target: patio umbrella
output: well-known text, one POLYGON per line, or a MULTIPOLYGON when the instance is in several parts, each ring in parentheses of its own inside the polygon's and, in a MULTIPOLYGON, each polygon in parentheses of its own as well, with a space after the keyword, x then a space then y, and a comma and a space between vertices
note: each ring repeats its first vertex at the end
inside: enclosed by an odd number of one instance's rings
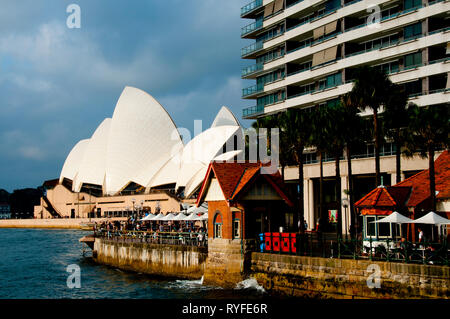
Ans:
POLYGON ((386 217, 376 221, 370 222, 373 223, 394 223, 398 224, 407 223, 411 223, 415 222, 413 220, 402 215, 397 212, 393 212, 393 213, 386 217))
POLYGON ((201 206, 197 207, 193 206, 188 209, 187 212, 188 213, 194 213, 198 214, 200 213, 204 213, 208 212, 208 205, 205 203, 204 202, 201 206))
POLYGON ((152 220, 157 216, 153 214, 149 214, 142 219, 140 220, 143 221, 148 221, 152 220))
POLYGON ((164 215, 161 213, 159 213, 159 214, 152 219, 152 220, 157 221, 163 220, 161 219, 164 218, 164 215))
POLYGON ((179 214, 175 216, 173 220, 176 221, 184 221, 187 217, 186 215, 180 212, 179 214))
POLYGON ((395 211, 396 212, 394 212, 388 216, 379 220, 371 222, 372 223, 388 223, 392 224, 392 223, 396 224, 411 223, 413 222, 413 220, 402 215, 395 211))
MULTIPOLYGON (((413 221, 413 223, 418 224, 428 224, 440 226, 444 225, 448 225, 450 224, 450 220, 446 218, 440 216, 434 212, 429 212, 428 214, 418 219, 413 221)), ((432 226, 432 240, 434 237, 434 231, 432 226)), ((440 229, 438 229, 439 231, 438 236, 440 233, 440 229)))
POLYGON ((442 217, 437 214, 433 212, 431 212, 426 215, 418 219, 413 221, 413 223, 424 224, 443 225, 448 225, 450 224, 450 220, 446 218, 442 217))
POLYGON ((185 220, 188 221, 196 221, 201 220, 199 216, 195 213, 190 214, 188 217, 187 216, 185 220))
POLYGON ((160 220, 165 221, 169 221, 174 220, 175 216, 176 217, 173 213, 169 213, 169 214, 161 218, 160 220))

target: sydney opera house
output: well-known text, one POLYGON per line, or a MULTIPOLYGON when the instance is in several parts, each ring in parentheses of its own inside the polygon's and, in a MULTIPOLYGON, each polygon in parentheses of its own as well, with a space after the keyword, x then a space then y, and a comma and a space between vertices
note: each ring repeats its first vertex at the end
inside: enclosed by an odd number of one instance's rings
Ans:
POLYGON ((121 94, 111 118, 105 118, 90 138, 79 141, 68 154, 58 179, 50 180, 43 183, 47 193, 41 199, 40 205, 35 207, 35 218, 117 217, 128 216, 134 211, 179 211, 181 203, 194 201, 211 161, 226 161, 235 159, 243 155, 243 131, 238 121, 228 108, 222 107, 215 118, 210 128, 191 138, 182 135, 182 130, 178 129, 170 116, 160 103, 147 93, 136 88, 126 87, 121 94))

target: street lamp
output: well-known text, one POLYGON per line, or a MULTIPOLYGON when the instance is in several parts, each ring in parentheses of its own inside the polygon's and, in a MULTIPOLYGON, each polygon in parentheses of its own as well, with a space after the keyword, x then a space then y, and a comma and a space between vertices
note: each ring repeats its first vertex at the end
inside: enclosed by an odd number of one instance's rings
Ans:
POLYGON ((348 232, 347 215, 347 208, 349 205, 349 201, 347 197, 346 197, 342 199, 342 206, 344 207, 345 211, 345 231, 346 239, 348 239, 348 232))
POLYGON ((135 204, 136 200, 137 199, 133 198, 132 199, 133 206, 132 217, 135 218, 135 204))

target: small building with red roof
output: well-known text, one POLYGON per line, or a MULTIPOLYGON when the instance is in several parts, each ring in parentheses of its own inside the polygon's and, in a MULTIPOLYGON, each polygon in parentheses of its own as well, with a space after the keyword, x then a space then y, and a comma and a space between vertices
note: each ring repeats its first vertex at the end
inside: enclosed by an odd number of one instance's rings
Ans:
MULTIPOLYGON (((217 278, 223 277, 223 280, 231 283, 239 282, 242 277, 252 249, 257 243, 256 239, 259 233, 280 231, 280 226, 285 231, 294 230, 293 215, 293 209, 294 204, 285 187, 281 176, 278 171, 272 174, 265 173, 263 163, 237 162, 211 162, 208 169, 197 199, 197 207, 204 202, 208 202, 208 259, 204 279, 205 283, 210 282, 217 282, 217 278)), ((227 282, 221 283, 227 286, 227 282)))
MULTIPOLYGON (((363 238, 374 237, 377 239, 392 238, 394 230, 387 224, 370 223, 387 216, 396 211, 407 217, 413 219, 417 219, 425 215, 431 211, 431 200, 429 176, 429 170, 426 169, 393 186, 385 187, 381 186, 373 190, 365 196, 355 203, 355 205, 363 219, 363 238)), ((443 217, 450 218, 450 151, 444 151, 435 161, 435 173, 436 203, 437 213, 443 217)), ((414 224, 406 224, 399 228, 397 234, 412 240, 416 237, 414 224)))

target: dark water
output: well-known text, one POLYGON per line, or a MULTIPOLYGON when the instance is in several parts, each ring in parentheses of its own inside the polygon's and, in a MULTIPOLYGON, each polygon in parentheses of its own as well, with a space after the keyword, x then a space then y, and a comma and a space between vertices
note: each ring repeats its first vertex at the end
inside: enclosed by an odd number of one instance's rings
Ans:
POLYGON ((77 240, 90 232, 75 230, 8 229, 0 229, 0 299, 29 299, 41 298, 45 299, 70 298, 97 298, 170 299, 186 299, 209 298, 213 299, 234 298, 259 299, 265 295, 261 287, 257 287, 255 280, 248 280, 239 285, 240 288, 229 290, 208 286, 203 286, 200 280, 195 281, 154 278, 141 274, 125 272, 118 269, 96 264, 89 258, 82 255, 82 244, 77 240), (67 278, 72 274, 66 271, 68 265, 77 264, 81 270, 81 288, 67 288, 67 278))

